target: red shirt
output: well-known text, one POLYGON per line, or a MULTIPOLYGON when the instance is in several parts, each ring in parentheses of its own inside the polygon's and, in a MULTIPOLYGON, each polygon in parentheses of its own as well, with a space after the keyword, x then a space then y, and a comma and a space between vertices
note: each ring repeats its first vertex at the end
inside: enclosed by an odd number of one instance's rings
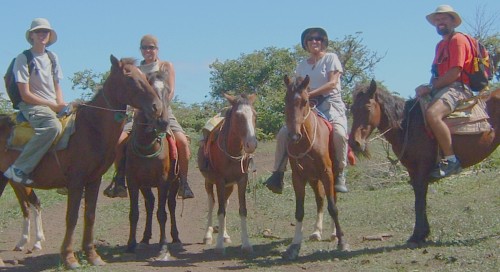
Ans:
POLYGON ((473 55, 470 43, 465 35, 461 33, 456 33, 449 39, 440 41, 437 46, 435 60, 434 58, 433 64, 437 64, 437 71, 439 76, 443 75, 450 69, 454 67, 458 67, 462 70, 461 76, 457 77, 456 81, 463 81, 464 84, 469 85, 469 78, 463 71, 464 70, 470 73, 472 69, 472 65, 473 55))

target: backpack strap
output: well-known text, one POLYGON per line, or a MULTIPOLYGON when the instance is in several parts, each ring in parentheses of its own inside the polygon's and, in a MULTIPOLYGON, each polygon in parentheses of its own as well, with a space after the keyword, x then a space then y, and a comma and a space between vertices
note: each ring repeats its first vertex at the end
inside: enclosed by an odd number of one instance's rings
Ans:
MULTIPOLYGON (((28 69, 29 74, 31 75, 31 73, 35 67, 35 64, 33 60, 34 58, 33 53, 28 49, 29 50, 24 50, 23 53, 25 55, 27 59, 28 69)), ((45 50, 46 54, 47 53, 51 63, 51 70, 53 78, 55 79, 56 69, 56 62, 54 53, 48 50, 45 50)))

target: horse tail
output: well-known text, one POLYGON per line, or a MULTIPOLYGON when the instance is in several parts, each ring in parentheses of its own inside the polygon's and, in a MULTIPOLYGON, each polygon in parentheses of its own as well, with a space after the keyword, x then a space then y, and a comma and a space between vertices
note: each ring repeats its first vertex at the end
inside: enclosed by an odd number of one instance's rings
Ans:
POLYGON ((1 197, 5 189, 5 188, 8 183, 8 179, 6 178, 2 175, 0 178, 0 197, 1 197))

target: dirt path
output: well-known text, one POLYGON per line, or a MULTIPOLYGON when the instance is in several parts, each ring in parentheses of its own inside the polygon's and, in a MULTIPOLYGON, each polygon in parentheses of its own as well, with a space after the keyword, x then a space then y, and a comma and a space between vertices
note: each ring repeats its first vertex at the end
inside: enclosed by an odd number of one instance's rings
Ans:
MULTIPOLYGON (((164 270, 167 266, 170 271, 204 271, 224 269, 225 270, 243 269, 248 266, 240 262, 247 257, 241 255, 239 248, 239 232, 232 233, 233 243, 227 250, 227 254, 223 256, 215 254, 213 245, 207 246, 202 243, 206 221, 207 202, 201 175, 196 167, 191 167, 189 174, 191 186, 195 194, 195 198, 183 202, 179 200, 177 206, 177 219, 182 245, 171 246, 171 261, 165 262, 151 261, 157 254, 157 245, 159 232, 155 213, 153 225, 153 237, 150 245, 139 247, 136 255, 124 254, 129 229, 128 218, 128 199, 112 199, 105 197, 102 192, 109 182, 103 182, 98 201, 98 207, 96 225, 96 243, 98 251, 106 262, 107 266, 97 269, 101 271, 149 271, 164 270), (117 226, 106 225, 109 218, 99 218, 105 216, 118 217, 108 221, 117 226), (112 212, 118 206, 120 211, 116 216, 112 212)), ((43 251, 31 252, 26 249, 22 252, 16 252, 6 249, 14 247, 20 237, 20 220, 13 220, 1 235, 0 248, 4 249, 0 253, 6 265, 1 271, 5 269, 9 271, 50 271, 62 268, 59 256, 59 250, 65 230, 65 220, 66 202, 60 202, 48 209, 44 209, 42 214, 46 240, 43 244, 43 251)), ((81 230, 83 222, 82 214, 84 206, 82 203, 74 244, 76 250, 81 250, 81 230)), ((266 174, 272 162, 272 154, 264 154, 263 158, 258 166, 261 173, 266 174)), ((138 227, 137 238, 139 242, 142 237, 144 214, 142 209, 138 227)), ((81 262, 85 266, 85 260, 79 251, 81 262)), ((234 194, 232 203, 236 204, 236 194, 234 194)), ((32 246, 34 235, 32 230, 32 240, 28 247, 32 246)), ((140 200, 141 210, 144 206, 142 205, 142 196, 140 200)), ((87 265, 85 269, 92 269, 87 265)), ((171 228, 167 227, 168 233, 171 228)))

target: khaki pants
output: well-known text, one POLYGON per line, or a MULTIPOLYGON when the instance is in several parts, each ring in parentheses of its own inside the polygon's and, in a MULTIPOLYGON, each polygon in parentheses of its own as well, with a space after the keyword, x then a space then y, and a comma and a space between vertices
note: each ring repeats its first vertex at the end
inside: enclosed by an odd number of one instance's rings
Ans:
POLYGON ((35 131, 34 135, 24 147, 21 153, 14 163, 17 168, 28 174, 32 172, 49 149, 52 146, 53 142, 62 131, 62 126, 55 113, 48 106, 31 105, 21 102, 19 105, 19 109, 35 131))

